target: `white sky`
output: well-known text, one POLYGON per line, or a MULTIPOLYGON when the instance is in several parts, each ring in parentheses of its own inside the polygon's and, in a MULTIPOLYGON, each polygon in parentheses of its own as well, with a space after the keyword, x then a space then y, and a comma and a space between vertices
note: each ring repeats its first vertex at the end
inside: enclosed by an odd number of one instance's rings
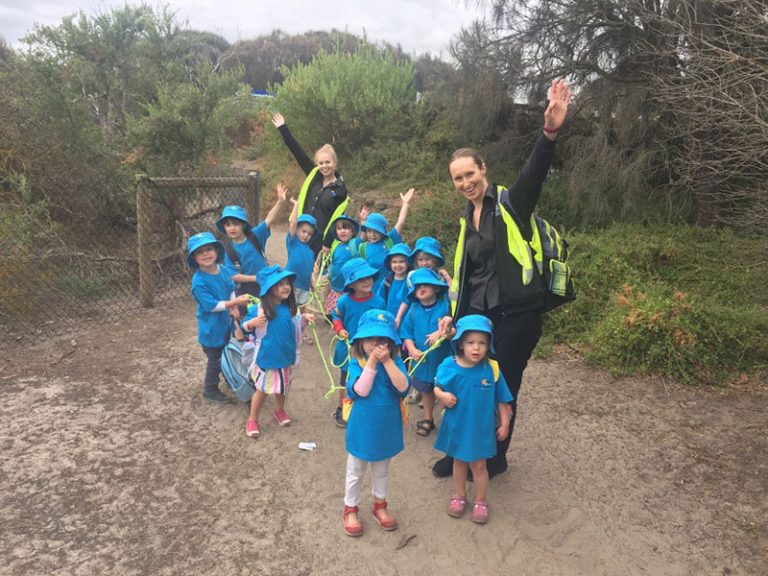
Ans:
MULTIPOLYGON (((466 27, 482 13, 476 0, 211 0, 168 0, 164 2, 150 1, 151 6, 160 7, 167 5, 175 12, 179 23, 188 22, 190 28, 218 33, 230 42, 252 39, 278 28, 291 34, 312 30, 329 30, 334 28, 358 35, 365 33, 370 40, 377 42, 384 41, 401 46, 408 53, 429 53, 447 58, 449 41, 462 27, 466 27)), ((0 0, 0 35, 10 45, 16 48, 24 47, 18 40, 32 30, 34 24, 57 26, 63 17, 82 11, 89 16, 110 11, 112 7, 125 5, 125 1, 69 0, 0 0)), ((127 0, 130 5, 140 4, 139 0, 127 0)))

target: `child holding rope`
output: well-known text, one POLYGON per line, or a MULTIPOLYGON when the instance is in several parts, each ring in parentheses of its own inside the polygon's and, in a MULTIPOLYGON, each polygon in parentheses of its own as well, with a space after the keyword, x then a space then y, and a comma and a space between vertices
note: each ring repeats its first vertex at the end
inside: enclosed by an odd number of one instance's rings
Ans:
POLYGON ((333 361, 333 365, 341 369, 339 382, 340 392, 339 403, 334 414, 335 423, 339 427, 347 427, 342 412, 342 406, 344 399, 344 389, 346 385, 348 365, 348 342, 355 334, 361 317, 367 310, 384 308, 384 301, 374 294, 372 290, 378 271, 370 266, 361 258, 351 258, 342 268, 345 280, 344 289, 345 294, 340 297, 331 315, 334 329, 339 340, 336 345, 333 361))
POLYGON ((390 459, 403 450, 402 399, 408 390, 408 377, 398 349, 400 341, 395 329, 393 316, 384 310, 374 309, 365 312, 360 318, 356 333, 351 339, 352 344, 347 391, 349 398, 354 400, 349 416, 349 422, 346 432, 346 446, 348 454, 345 488, 343 523, 345 533, 350 536, 360 536, 364 530, 359 518, 359 507, 362 484, 366 469, 370 462, 372 475, 373 515, 382 529, 388 531, 395 530, 398 526, 396 519, 391 516, 387 509, 388 468, 390 459))
POLYGON ((442 297, 449 288, 431 268, 421 268, 414 271, 411 276, 412 285, 408 292, 408 298, 411 303, 400 328, 400 334, 403 339, 406 350, 416 364, 415 369, 411 367, 413 388, 422 393, 423 418, 416 423, 416 433, 421 436, 428 436, 435 427, 433 414, 435 399, 433 390, 435 374, 439 365, 450 353, 449 344, 440 340, 450 335, 442 333, 439 328, 440 319, 450 314, 450 306, 448 300, 442 297))
POLYGON ((235 296, 235 284, 228 269, 219 265, 224 260, 224 247, 211 232, 204 232, 189 237, 187 265, 195 271, 192 278, 191 289, 197 304, 198 341, 207 357, 204 385, 203 397, 211 402, 228 403, 230 398, 220 392, 218 385, 221 368, 221 356, 229 338, 231 324, 230 315, 238 317, 237 307, 246 305, 249 300, 247 295, 235 296))
POLYGON ((267 395, 273 395, 275 400, 274 418, 280 426, 288 426, 292 422, 285 410, 285 396, 290 386, 293 368, 298 364, 298 353, 297 346, 304 323, 315 321, 312 314, 299 314, 293 287, 295 273, 274 265, 262 269, 258 275, 261 301, 258 306, 253 307, 241 325, 246 332, 254 331, 255 345, 254 363, 249 370, 249 375, 256 391, 251 401, 249 417, 246 424, 246 434, 250 437, 257 437, 260 433, 258 417, 267 395))
POLYGON ((448 515, 458 518, 464 514, 466 505, 466 482, 469 468, 472 472, 475 498, 471 516, 473 523, 484 524, 488 519, 487 488, 489 479, 486 459, 494 456, 497 450, 496 441, 503 441, 509 433, 510 403, 512 396, 496 362, 488 358, 489 353, 493 354, 493 325, 486 317, 479 315, 468 315, 460 319, 456 325, 457 331, 452 340, 455 356, 447 358, 438 367, 436 378, 435 393, 440 403, 446 407, 434 447, 453 457, 453 475, 454 493, 449 502, 448 515))

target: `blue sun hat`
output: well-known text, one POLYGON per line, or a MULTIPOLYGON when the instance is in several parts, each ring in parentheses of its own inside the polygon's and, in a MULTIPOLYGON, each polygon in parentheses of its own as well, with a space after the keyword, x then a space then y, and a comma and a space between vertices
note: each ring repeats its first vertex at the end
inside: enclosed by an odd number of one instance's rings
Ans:
POLYGON ((361 229, 365 231, 369 229, 378 232, 384 236, 387 236, 388 221, 384 215, 379 213, 370 213, 361 229))
POLYGON ((257 274, 257 281, 260 287, 259 297, 263 297, 268 293, 271 288, 285 278, 295 278, 296 274, 293 272, 285 270, 278 265, 273 265, 262 268, 257 274))
POLYGON ((423 252, 438 259, 438 266, 442 266, 445 264, 445 260, 441 252, 441 243, 433 237, 426 236, 418 239, 415 244, 414 248, 409 259, 409 264, 412 268, 416 265, 416 257, 418 252, 423 252))
POLYGON ((375 337, 384 337, 393 341, 395 345, 401 345, 401 340, 397 333, 394 316, 390 312, 380 309, 372 309, 365 312, 361 317, 359 321, 357 330, 350 340, 351 343, 364 338, 375 337))
POLYGON ((219 263, 223 262, 224 256, 224 247, 211 232, 203 232, 191 236, 188 240, 188 250, 187 263, 190 268, 195 269, 199 268, 193 257, 194 252, 199 248, 205 245, 211 244, 215 245, 217 252, 216 262, 219 263))
POLYGON ((228 218, 234 218, 242 221, 246 227, 251 228, 247 215, 246 210, 240 206, 236 205, 232 205, 228 206, 225 206, 219 219, 216 223, 216 227, 220 232, 225 233, 223 222, 228 218))
POLYGON ((438 275, 435 271, 429 268, 420 268, 411 272, 409 276, 408 299, 412 302, 418 301, 415 295, 418 286, 426 284, 436 287, 436 295, 438 298, 445 294, 448 290, 448 285, 438 275))
POLYGON ((385 268, 388 269, 390 268, 391 257, 397 255, 406 257, 406 261, 408 261, 411 254, 410 247, 405 243, 398 243, 391 247, 385 259, 385 268))
POLYGON ((317 229, 317 222, 315 217, 309 214, 301 214, 297 219, 297 226, 302 223, 306 223, 310 224, 313 228, 317 229))
POLYGON ((375 268, 371 267, 363 258, 356 257, 347 261, 342 267, 342 273, 344 280, 344 292, 351 292, 350 285, 357 281, 365 278, 372 277, 374 282, 379 275, 379 271, 375 268))
POLYGON ((467 315, 458 320, 456 327, 457 331, 451 342, 454 352, 457 352, 458 344, 464 333, 471 331, 485 332, 490 336, 489 344, 489 353, 495 353, 493 345, 493 324, 489 319, 481 315, 467 315))
POLYGON ((342 214, 333 220, 330 225, 328 234, 335 240, 339 240, 336 231, 336 223, 340 221, 347 221, 351 223, 353 227, 353 238, 358 235, 360 229, 360 225, 357 221, 350 217, 345 214, 342 214))

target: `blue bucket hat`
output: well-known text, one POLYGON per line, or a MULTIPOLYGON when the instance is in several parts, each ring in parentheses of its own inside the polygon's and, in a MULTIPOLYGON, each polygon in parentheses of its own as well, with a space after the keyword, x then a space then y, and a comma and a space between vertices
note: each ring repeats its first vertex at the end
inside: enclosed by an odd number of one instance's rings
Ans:
POLYGON ((342 266, 342 273, 344 280, 344 291, 349 293, 351 284, 364 278, 373 277, 374 281, 375 281, 379 274, 378 270, 372 267, 362 258, 357 257, 349 260, 342 266))
POLYGON ((378 232, 384 236, 388 234, 387 227, 388 229, 388 223, 386 218, 383 214, 377 213, 370 213, 361 229, 365 231, 369 229, 378 232))
POLYGON ((263 268, 257 272, 257 281, 260 287, 259 297, 264 297, 272 287, 285 278, 293 278, 297 275, 293 272, 285 270, 278 265, 272 265, 263 268))
POLYGON ((217 252, 217 257, 216 262, 221 263, 224 258, 224 247, 211 232, 203 232, 191 236, 188 240, 188 250, 187 263, 190 268, 195 269, 199 268, 193 257, 193 253, 199 248, 205 245, 211 244, 215 245, 217 252))
POLYGON ((438 298, 448 291, 448 285, 438 275, 435 271, 429 268, 419 268, 410 273, 408 281, 408 299, 413 302, 417 301, 415 294, 417 287, 425 284, 434 286, 437 289, 436 294, 438 298))
POLYGON ((310 224, 313 228, 317 228, 317 222, 314 216, 307 214, 301 214, 297 219, 297 226, 302 223, 306 223, 310 224))
POLYGON ((243 221, 248 228, 252 228, 249 222, 248 222, 246 210, 240 206, 234 205, 229 206, 225 206, 219 219, 216 223, 216 227, 220 232, 225 233, 225 230, 223 224, 227 218, 234 218, 243 221))
POLYGON ((393 341, 395 345, 400 345, 401 341, 396 329, 394 316, 390 312, 380 309, 372 309, 365 312, 361 317, 359 321, 357 330, 350 340, 351 343, 364 338, 373 337, 384 337, 393 341))
POLYGON ((339 240, 336 231, 336 223, 340 221, 347 221, 351 223, 353 227, 353 237, 358 235, 360 228, 360 226, 358 222, 344 213, 333 220, 330 225, 328 233, 334 240, 339 240))
POLYGON ((442 266, 445 264, 445 260, 441 252, 441 243, 433 237, 426 236, 418 239, 415 244, 414 249, 409 260, 409 265, 414 268, 416 257, 418 252, 423 252, 438 259, 438 266, 442 266))
POLYGON ((389 270, 390 266, 391 257, 396 255, 403 256, 408 260, 411 253, 410 247, 405 243, 398 243, 391 247, 385 259, 385 267, 389 270))
POLYGON ((493 324, 489 319, 481 315, 467 315, 458 320, 456 327, 457 331, 451 341, 454 352, 457 352, 458 344, 463 334, 469 331, 473 331, 484 332, 488 334, 490 338, 489 343, 489 349, 490 353, 495 353, 493 345, 493 324))

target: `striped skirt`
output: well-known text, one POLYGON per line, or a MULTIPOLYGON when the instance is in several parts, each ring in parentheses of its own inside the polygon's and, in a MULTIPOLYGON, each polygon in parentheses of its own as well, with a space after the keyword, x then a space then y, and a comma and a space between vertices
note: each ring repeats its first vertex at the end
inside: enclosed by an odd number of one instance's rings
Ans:
POLYGON ((286 394, 290 386, 292 378, 292 368, 290 367, 279 369, 270 369, 264 370, 259 367, 254 365, 250 376, 256 390, 266 394, 286 394))

